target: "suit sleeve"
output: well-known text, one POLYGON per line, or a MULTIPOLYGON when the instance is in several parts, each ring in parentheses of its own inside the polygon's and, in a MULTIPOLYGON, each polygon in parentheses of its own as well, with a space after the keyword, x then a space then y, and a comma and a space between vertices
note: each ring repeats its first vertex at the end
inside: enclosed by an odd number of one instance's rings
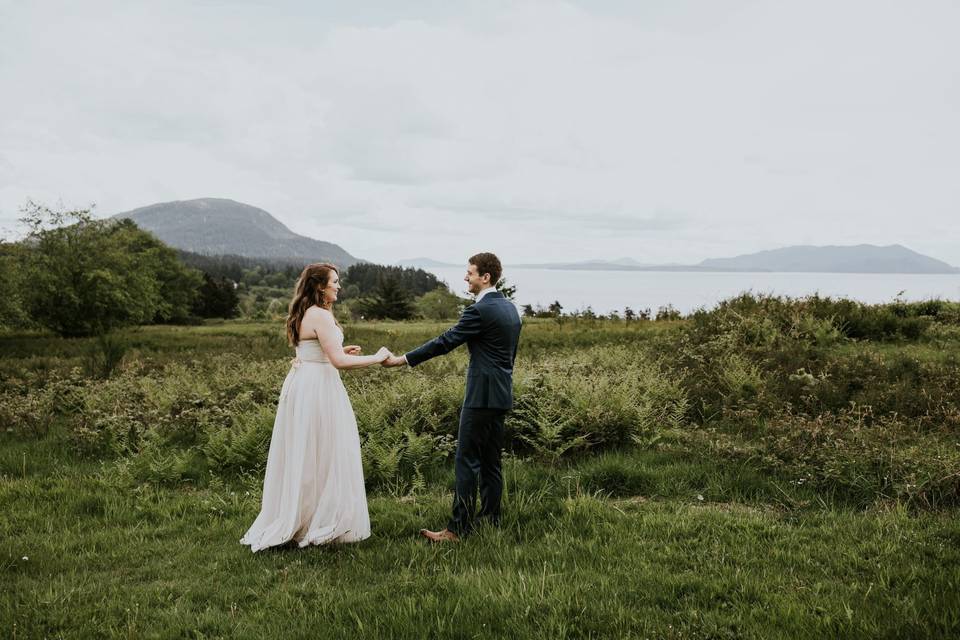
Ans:
POLYGON ((465 309, 457 324, 436 338, 405 354, 407 362, 411 367, 415 366, 434 357, 446 354, 481 332, 482 322, 480 314, 472 304, 465 309))

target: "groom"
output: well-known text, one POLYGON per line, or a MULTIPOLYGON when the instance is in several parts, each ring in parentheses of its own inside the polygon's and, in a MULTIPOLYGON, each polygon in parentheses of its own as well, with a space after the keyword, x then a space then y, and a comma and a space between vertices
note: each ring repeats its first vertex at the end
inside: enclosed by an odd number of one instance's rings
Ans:
POLYGON ((513 303, 496 290, 495 285, 501 276, 502 268, 499 259, 493 253, 480 253, 469 258, 465 279, 469 292, 476 296, 474 304, 467 306, 457 324, 438 337, 403 355, 383 361, 384 366, 417 365, 439 355, 443 355, 467 342, 470 358, 466 381, 465 399, 461 410, 455 464, 456 485, 451 519, 444 530, 436 532, 423 529, 420 534, 434 542, 456 541, 473 530, 475 504, 478 484, 481 504, 479 517, 487 517, 492 524, 499 524, 502 489, 501 452, 504 442, 504 421, 506 412, 512 407, 512 373, 522 321, 513 303))

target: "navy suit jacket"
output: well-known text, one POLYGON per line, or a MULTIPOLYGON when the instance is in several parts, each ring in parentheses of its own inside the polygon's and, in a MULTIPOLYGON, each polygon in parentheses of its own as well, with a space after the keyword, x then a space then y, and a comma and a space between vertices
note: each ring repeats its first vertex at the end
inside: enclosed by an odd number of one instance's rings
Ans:
POLYGON ((415 366, 429 359, 449 352, 466 342, 470 355, 464 403, 465 408, 482 408, 511 409, 513 400, 512 375, 522 321, 513 303, 498 292, 494 291, 484 295, 481 300, 467 307, 456 325, 438 337, 405 354, 409 366, 415 366))

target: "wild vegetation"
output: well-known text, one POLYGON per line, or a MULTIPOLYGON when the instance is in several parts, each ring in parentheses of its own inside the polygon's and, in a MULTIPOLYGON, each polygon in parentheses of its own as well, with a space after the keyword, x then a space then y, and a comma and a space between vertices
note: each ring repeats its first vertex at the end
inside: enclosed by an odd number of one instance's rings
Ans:
MULTIPOLYGON (((0 602, 2 628, 17 637, 107 635, 249 636, 300 633, 320 622, 340 636, 457 636, 465 627, 510 637, 948 637, 960 628, 960 527, 960 304, 941 301, 868 305, 816 297, 798 300, 744 295, 681 320, 642 321, 584 316, 525 320, 515 382, 516 406, 508 421, 506 521, 500 530, 485 531, 456 548, 429 549, 415 538, 418 527, 442 525, 450 500, 451 463, 467 353, 458 352, 411 370, 365 370, 343 374, 357 415, 375 537, 354 547, 309 550, 279 549, 252 556, 236 542, 256 513, 276 398, 291 356, 278 323, 223 322, 191 327, 151 326, 116 331, 106 342, 23 332, 0 335, 1 510, 17 516, 0 521, 0 570, 13 587, 0 602)), ((443 322, 360 322, 344 317, 348 340, 372 352, 383 343, 399 353, 441 332, 443 322)))
MULTIPOLYGON (((242 318, 273 321, 285 316, 291 292, 304 264, 288 259, 258 259, 235 256, 206 256, 170 248, 128 219, 95 219, 89 210, 55 210, 30 201, 21 211, 28 235, 20 242, 0 242, 0 327, 26 329, 44 328, 65 336, 103 336, 120 327, 150 324, 197 324, 208 318, 242 318)), ((455 318, 465 303, 431 273, 418 269, 360 263, 342 271, 342 314, 360 319, 455 318)))

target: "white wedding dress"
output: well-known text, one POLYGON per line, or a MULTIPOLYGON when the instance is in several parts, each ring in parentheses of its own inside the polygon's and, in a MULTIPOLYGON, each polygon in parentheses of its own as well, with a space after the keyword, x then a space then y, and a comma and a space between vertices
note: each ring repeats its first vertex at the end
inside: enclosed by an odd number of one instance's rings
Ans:
MULTIPOLYGON (((302 547, 333 542, 357 542, 370 536, 370 527, 357 426, 353 410, 338 370, 327 359, 317 340, 301 340, 296 349, 297 356, 282 386, 266 465, 261 511, 240 542, 251 547, 252 552, 294 540, 302 547)), ((339 329, 339 343, 342 349, 343 334, 339 329)))

